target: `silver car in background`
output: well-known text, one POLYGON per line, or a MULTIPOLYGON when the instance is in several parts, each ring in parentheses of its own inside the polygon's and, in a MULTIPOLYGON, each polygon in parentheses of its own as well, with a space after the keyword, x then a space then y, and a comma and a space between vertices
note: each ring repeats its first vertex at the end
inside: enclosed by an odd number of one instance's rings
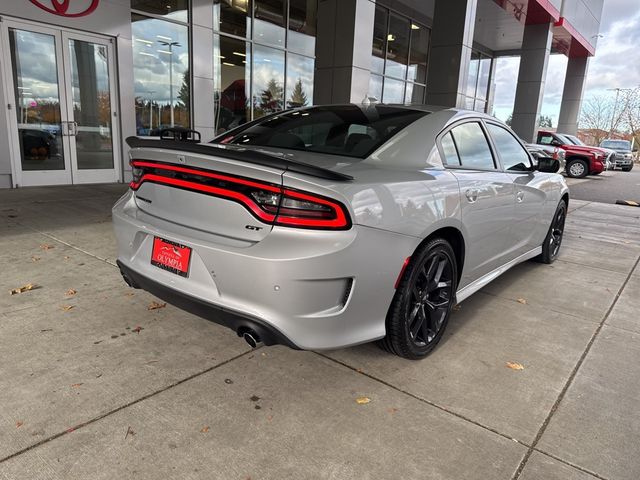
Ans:
POLYGON ((520 140, 502 123, 487 115, 454 109, 351 104, 311 107, 273 114, 225 133, 209 144, 184 141, 129 138, 132 172, 131 188, 112 208, 118 247, 118 263, 127 284, 142 288, 174 305, 231 328, 251 344, 281 344, 300 349, 333 349, 377 340, 385 350, 415 360, 428 354, 442 337, 452 308, 517 263, 534 258, 550 264, 558 256, 569 198, 564 180, 555 159, 542 157, 534 161, 520 140))

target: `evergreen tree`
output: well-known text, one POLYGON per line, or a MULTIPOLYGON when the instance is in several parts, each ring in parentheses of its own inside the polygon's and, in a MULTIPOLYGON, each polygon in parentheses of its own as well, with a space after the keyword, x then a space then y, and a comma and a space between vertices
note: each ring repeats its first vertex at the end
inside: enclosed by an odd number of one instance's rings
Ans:
POLYGON ((291 97, 289 101, 289 107, 302 107, 307 105, 308 99, 306 94, 303 89, 302 80, 299 78, 297 81, 291 94, 291 97))

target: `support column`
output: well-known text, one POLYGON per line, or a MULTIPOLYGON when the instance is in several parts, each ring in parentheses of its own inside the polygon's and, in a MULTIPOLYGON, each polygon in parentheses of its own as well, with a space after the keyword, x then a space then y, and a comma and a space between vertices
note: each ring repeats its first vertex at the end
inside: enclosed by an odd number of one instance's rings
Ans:
POLYGON ((538 126, 540 111, 542 105, 546 75, 552 40, 551 22, 546 24, 526 25, 524 31, 522 49, 512 123, 512 130, 527 142, 533 142, 538 126))
POLYGON ((589 57, 577 57, 575 58, 569 58, 566 73, 558 125, 558 132, 574 135, 577 133, 579 116, 588 67, 588 63, 589 57))
POLYGON ((426 103, 432 105, 440 105, 448 107, 464 107, 472 49, 477 5, 477 0, 449 0, 447 1, 437 1, 435 5, 427 82, 427 92, 426 103))
POLYGON ((369 0, 325 0, 318 3, 316 50, 316 66, 314 82, 314 104, 345 103, 361 103, 368 91, 371 63, 375 4, 369 0))

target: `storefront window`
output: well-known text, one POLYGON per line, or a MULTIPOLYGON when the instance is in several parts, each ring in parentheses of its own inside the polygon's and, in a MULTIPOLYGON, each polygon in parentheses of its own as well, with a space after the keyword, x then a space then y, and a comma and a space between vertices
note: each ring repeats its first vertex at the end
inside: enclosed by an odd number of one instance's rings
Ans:
POLYGON ((137 14, 132 14, 133 54, 137 135, 159 135, 161 129, 173 126, 190 127, 190 90, 188 26, 158 19, 145 17, 137 14))
POLYGON ((254 40, 258 42, 284 47, 285 43, 285 23, 286 15, 285 2, 282 0, 254 0, 254 40))
POLYGON ((314 62, 313 58, 303 56, 289 53, 287 57, 287 97, 286 108, 296 108, 311 105, 313 101, 314 62))
POLYGON ((479 70, 478 86, 476 94, 476 97, 482 100, 486 100, 487 98, 489 84, 491 64, 491 59, 483 56, 480 61, 479 70))
POLYGON ((478 72, 480 60, 480 53, 473 51, 471 55, 471 58, 469 66, 468 80, 466 94, 470 97, 475 97, 476 89, 477 88, 478 72))
POLYGON ((189 0, 165 0, 161 1, 153 0, 131 0, 131 9, 155 15, 163 16, 169 19, 185 22, 188 22, 188 6, 189 0))
POLYGON ((217 135, 227 130, 234 128, 250 120, 249 91, 249 84, 246 79, 250 78, 250 44, 243 41, 218 35, 214 35, 214 87, 215 107, 214 127, 217 135))
POLYGON ((399 80, 395 80, 387 77, 384 81, 383 98, 385 103, 390 104, 401 104, 404 100, 404 96, 405 82, 399 80))
POLYGON ((408 19, 391 14, 389 24, 389 32, 387 36, 387 55, 385 71, 385 75, 391 76, 396 78, 405 79, 407 70, 409 47, 410 24, 408 19))
POLYGON ((376 7, 375 14, 374 24, 373 43, 372 54, 371 71, 375 73, 384 74, 384 63, 386 51, 387 28, 388 18, 387 10, 380 7, 376 7))
POLYGON ((213 20, 214 30, 241 37, 246 37, 250 36, 251 26, 251 0, 214 0, 213 20))
POLYGON ((382 93, 383 77, 379 75, 371 74, 370 77, 369 88, 368 95, 380 101, 382 100, 382 93))
POLYGON ((289 0, 289 34, 287 46, 290 50, 311 56, 315 56, 315 49, 317 17, 317 0, 289 0))
POLYGON ((486 112, 491 70, 492 58, 489 57, 476 51, 473 51, 469 68, 468 82, 466 92, 466 99, 465 103, 467 109, 474 110, 482 112, 486 112))
POLYGON ((385 103, 403 103, 419 104, 423 103, 424 99, 430 30, 426 27, 408 18, 395 13, 390 13, 385 7, 377 6, 375 11, 371 71, 368 94, 385 103))
POLYGON ((407 83, 406 85, 405 104, 424 104, 425 87, 421 85, 411 83, 407 83))
POLYGON ((411 23, 411 46, 408 76, 408 80, 424 84, 426 81, 427 63, 429 43, 429 29, 415 23, 411 23))
POLYGON ((280 50, 255 44, 254 43, 253 54, 253 83, 252 87, 253 101, 253 118, 258 118, 262 116, 282 110, 284 107, 284 52, 280 50))

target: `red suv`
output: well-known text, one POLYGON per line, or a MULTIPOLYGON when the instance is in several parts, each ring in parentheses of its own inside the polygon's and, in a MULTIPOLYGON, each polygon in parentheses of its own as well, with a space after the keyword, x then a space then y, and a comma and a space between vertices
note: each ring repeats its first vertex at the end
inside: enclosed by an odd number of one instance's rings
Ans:
POLYGON ((556 146, 564 150, 566 154, 566 173, 569 177, 576 178, 581 178, 590 174, 597 175, 606 169, 605 164, 605 160, 607 153, 602 149, 595 147, 575 145, 561 134, 547 131, 539 131, 537 137, 536 143, 542 145, 549 145, 556 146))

